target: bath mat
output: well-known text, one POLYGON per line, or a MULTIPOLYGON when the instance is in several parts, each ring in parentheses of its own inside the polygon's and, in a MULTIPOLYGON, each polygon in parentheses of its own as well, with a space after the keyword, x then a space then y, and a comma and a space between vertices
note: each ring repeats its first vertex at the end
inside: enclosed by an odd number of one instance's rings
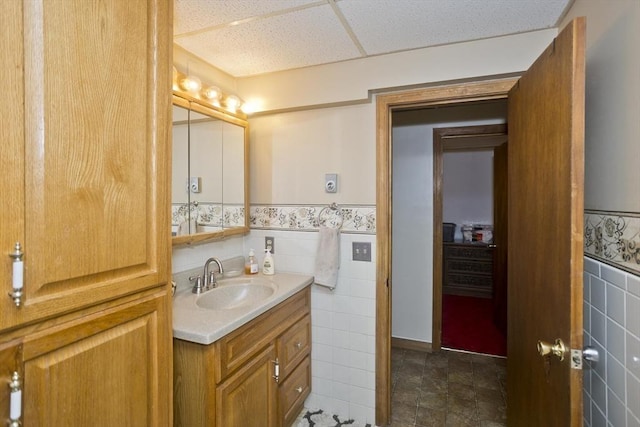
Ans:
POLYGON ((326 414, 323 410, 308 410, 302 414, 294 424, 294 427, 372 427, 371 424, 358 423, 352 419, 346 419, 337 415, 326 414))

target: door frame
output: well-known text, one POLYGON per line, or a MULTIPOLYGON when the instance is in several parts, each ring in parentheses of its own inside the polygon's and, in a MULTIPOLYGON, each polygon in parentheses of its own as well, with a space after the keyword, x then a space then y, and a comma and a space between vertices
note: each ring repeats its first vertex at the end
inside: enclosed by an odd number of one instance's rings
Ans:
POLYGON ((443 280, 443 238, 442 234, 443 218, 443 196, 442 189, 444 168, 443 163, 443 156, 444 152, 460 151, 491 150, 497 146, 496 140, 504 138, 505 142, 507 135, 507 124, 474 125, 436 128, 433 129, 433 228, 434 232, 433 247, 433 273, 432 294, 433 298, 432 313, 432 339, 431 348, 433 352, 441 349, 443 280), (437 239, 435 230, 440 230, 437 239))
MULTIPOLYGON (((388 425, 391 419, 391 288, 392 284, 391 269, 391 259, 392 247, 391 243, 392 171, 392 112, 435 106, 463 104, 471 102, 506 99, 509 91, 518 81, 518 77, 508 77, 488 80, 460 83, 454 83, 413 90, 377 95, 376 100, 376 224, 376 243, 377 247, 376 262, 376 349, 375 365, 376 371, 375 411, 376 425, 388 425)), ((442 241, 442 226, 433 230, 434 241, 442 241)), ((434 283, 442 280, 442 269, 434 269, 434 283)))

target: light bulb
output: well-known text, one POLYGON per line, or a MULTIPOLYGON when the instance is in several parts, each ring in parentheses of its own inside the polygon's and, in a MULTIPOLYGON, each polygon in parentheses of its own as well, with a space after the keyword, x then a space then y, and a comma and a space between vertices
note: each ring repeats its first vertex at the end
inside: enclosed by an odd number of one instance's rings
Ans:
POLYGON ((209 100, 213 102, 219 100, 221 97, 221 92, 219 88, 215 86, 211 86, 206 88, 203 92, 203 96, 209 100))
POLYGON ((235 95, 231 95, 226 98, 225 103, 226 107, 230 110, 234 112, 241 106, 241 102, 239 98, 235 95))
POLYGON ((194 76, 186 76, 180 81, 180 85, 182 89, 192 93, 196 93, 202 88, 202 84, 199 78, 194 76))

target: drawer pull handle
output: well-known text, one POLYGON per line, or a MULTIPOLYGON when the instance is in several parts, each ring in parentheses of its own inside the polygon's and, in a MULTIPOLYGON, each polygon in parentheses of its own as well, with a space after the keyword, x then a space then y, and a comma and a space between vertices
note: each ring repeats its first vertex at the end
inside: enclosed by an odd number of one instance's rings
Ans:
POLYGON ((295 345, 295 348, 299 350, 300 349, 302 348, 302 344, 301 342, 297 342, 295 345))
POLYGON ((16 307, 20 307, 22 303, 23 292, 24 282, 23 284, 24 276, 24 266, 23 257, 24 253, 19 242, 16 242, 14 252, 8 255, 13 259, 13 276, 12 280, 13 288, 9 295, 13 301, 16 307))
POLYGON ((304 389, 300 386, 295 389, 299 394, 301 394, 303 390, 304 389))
POLYGON ((274 364, 274 375, 272 376, 277 384, 278 383, 279 383, 280 374, 280 370, 279 361, 277 357, 276 359, 271 362, 274 364))
POLYGON ((10 413, 8 423, 9 427, 17 427, 21 426, 21 421, 20 419, 22 415, 21 411, 22 411, 21 405, 22 403, 22 387, 21 380, 20 376, 18 372, 13 372, 11 380, 9 384, 10 390, 10 413))

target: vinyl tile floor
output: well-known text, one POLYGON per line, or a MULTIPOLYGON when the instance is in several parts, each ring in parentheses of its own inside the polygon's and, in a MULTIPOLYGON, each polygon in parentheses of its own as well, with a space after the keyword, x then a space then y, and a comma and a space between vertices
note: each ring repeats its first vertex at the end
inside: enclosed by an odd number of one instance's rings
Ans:
POLYGON ((391 360, 392 366, 392 427, 401 427, 457 426, 491 427, 506 426, 506 359, 497 357, 446 350, 431 353, 397 348, 393 348, 391 360))

